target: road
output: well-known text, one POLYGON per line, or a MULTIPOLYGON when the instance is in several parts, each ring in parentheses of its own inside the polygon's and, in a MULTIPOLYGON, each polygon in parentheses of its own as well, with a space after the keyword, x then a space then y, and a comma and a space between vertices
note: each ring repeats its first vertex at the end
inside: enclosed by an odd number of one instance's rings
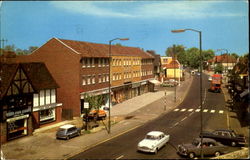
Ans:
MULTIPOLYGON (((228 127, 227 112, 225 106, 224 98, 222 93, 211 93, 206 90, 210 87, 209 86, 208 78, 205 74, 203 77, 203 89, 202 93, 203 97, 203 110, 201 111, 199 107, 200 105, 200 96, 199 76, 195 76, 191 87, 187 95, 181 104, 174 109, 167 113, 147 123, 142 126, 115 138, 108 141, 100 144, 81 153, 71 158, 72 159, 141 159, 158 159, 162 158, 166 159, 181 158, 176 152, 176 148, 178 144, 185 143, 190 143, 192 139, 198 137, 201 130, 201 122, 200 120, 202 112, 203 120, 203 130, 210 130, 228 127), (147 132, 151 131, 156 130, 162 131, 170 135, 170 142, 164 147, 156 154, 152 154, 137 152, 137 145, 139 141, 143 139, 147 132)), ((149 104, 153 106, 158 104, 163 100, 158 100, 151 104, 149 104)), ((239 148, 237 148, 229 147, 229 150, 235 150, 239 148)))

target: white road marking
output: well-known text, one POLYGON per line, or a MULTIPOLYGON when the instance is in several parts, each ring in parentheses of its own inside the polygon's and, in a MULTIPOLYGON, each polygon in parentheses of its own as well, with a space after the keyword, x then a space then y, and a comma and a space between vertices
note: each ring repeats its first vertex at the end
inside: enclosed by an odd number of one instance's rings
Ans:
POLYGON ((210 113, 215 113, 215 110, 211 110, 210 113))
POLYGON ((203 112, 208 112, 208 109, 204 109, 203 112))
POLYGON ((219 112, 220 114, 224 114, 222 113, 225 111, 221 110, 219 112))
POLYGON ((184 121, 187 117, 185 117, 180 121, 184 121))
POLYGON ((179 109, 175 109, 174 111, 177 112, 175 111, 179 111, 179 109))
POLYGON ((195 112, 192 112, 188 115, 190 116, 195 112))
POLYGON ((124 157, 124 155, 122 155, 117 158, 116 159, 116 160, 120 159, 124 157))
POLYGON ((196 109, 195 112, 200 112, 201 109, 196 109))
POLYGON ((186 109, 182 109, 181 112, 187 111, 186 110, 186 109))
POLYGON ((173 125, 176 126, 180 123, 178 122, 173 125))
POLYGON ((189 109, 188 112, 192 112, 193 110, 194 109, 189 109))

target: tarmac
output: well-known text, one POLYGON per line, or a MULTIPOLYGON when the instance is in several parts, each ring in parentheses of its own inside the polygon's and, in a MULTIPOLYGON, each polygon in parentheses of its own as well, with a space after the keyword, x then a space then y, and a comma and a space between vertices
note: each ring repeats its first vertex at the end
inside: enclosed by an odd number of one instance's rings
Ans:
MULTIPOLYGON (((187 94, 192 83, 193 77, 187 73, 184 81, 182 81, 180 86, 177 87, 177 102, 174 101, 174 89, 166 87, 159 87, 157 92, 149 92, 133 98, 116 105, 111 108, 111 131, 109 135, 107 131, 108 118, 104 121, 100 121, 100 126, 89 131, 82 130, 82 135, 68 140, 57 140, 55 136, 58 127, 65 124, 74 124, 79 127, 82 127, 83 123, 81 118, 76 118, 73 120, 64 121, 59 123, 38 129, 34 132, 32 136, 28 136, 11 141, 2 145, 1 148, 4 158, 9 159, 67 159, 90 148, 126 133, 172 110, 181 103, 187 94), (157 105, 154 106, 150 105, 157 100, 157 105)), ((237 122, 237 119, 230 116, 230 123, 232 128, 236 128, 249 135, 248 128, 241 128, 237 122)))

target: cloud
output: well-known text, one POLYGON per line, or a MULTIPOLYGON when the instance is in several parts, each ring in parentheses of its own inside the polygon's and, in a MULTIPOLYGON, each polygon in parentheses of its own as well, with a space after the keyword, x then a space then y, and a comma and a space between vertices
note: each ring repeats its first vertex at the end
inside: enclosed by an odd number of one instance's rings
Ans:
POLYGON ((75 1, 71 2, 63 1, 65 2, 52 1, 51 4, 58 9, 62 9, 69 12, 102 17, 132 18, 139 18, 144 19, 157 18, 180 19, 195 19, 213 17, 230 17, 243 16, 243 14, 236 10, 226 10, 225 4, 230 2, 214 1, 161 1, 157 2, 143 1, 145 2, 139 1, 112 1, 104 2, 98 1, 94 2, 88 1, 75 1))

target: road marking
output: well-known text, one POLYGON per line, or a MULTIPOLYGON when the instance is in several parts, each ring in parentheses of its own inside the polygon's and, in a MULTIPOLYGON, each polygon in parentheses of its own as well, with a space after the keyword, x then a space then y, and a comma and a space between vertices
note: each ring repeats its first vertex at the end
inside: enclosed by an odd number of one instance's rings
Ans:
POLYGON ((211 110, 210 113, 215 113, 215 110, 211 110))
POLYGON ((208 109, 204 109, 203 112, 208 112, 208 109))
POLYGON ((186 109, 182 109, 181 112, 187 111, 186 110, 186 109))
POLYGON ((194 109, 189 109, 188 112, 192 112, 193 110, 194 109))
POLYGON ((221 110, 219 112, 220 114, 224 114, 222 113, 225 111, 221 110))
POLYGON ((177 112, 175 111, 179 111, 179 109, 175 109, 174 111, 177 112))
POLYGON ((196 109, 195 112, 200 112, 201 109, 196 109))
POLYGON ((185 117, 180 121, 184 121, 187 117, 185 117))
POLYGON ((122 155, 117 158, 116 159, 116 160, 120 159, 124 157, 124 155, 122 155))
POLYGON ((173 125, 176 126, 180 123, 178 122, 173 125))
POLYGON ((192 112, 188 115, 190 116, 195 112, 192 112))

